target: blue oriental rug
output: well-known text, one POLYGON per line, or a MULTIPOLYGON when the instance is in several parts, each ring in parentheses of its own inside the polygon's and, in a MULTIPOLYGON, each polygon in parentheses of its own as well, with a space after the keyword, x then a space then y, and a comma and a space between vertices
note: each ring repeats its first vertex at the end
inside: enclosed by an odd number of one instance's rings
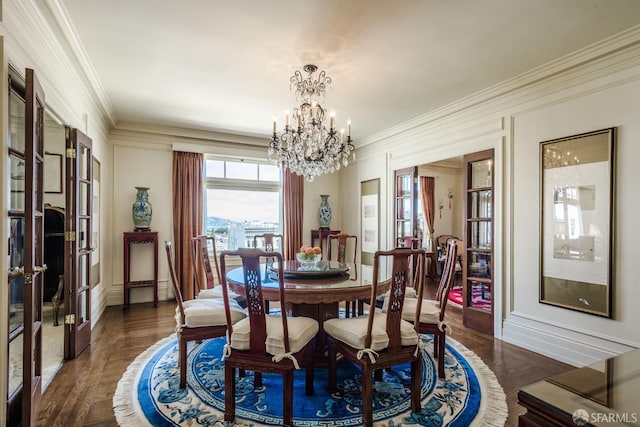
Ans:
MULTIPOLYGON (((141 354, 129 367, 120 381, 113 399, 115 416, 120 426, 257 426, 282 424, 282 398, 281 375, 263 374, 263 386, 255 390, 251 373, 244 378, 237 379, 236 418, 232 424, 224 422, 224 363, 221 358, 225 338, 207 340, 200 344, 191 346, 188 358, 187 388, 180 389, 177 365, 178 349, 175 335, 160 341, 141 354)), ((374 422, 376 426, 503 426, 507 416, 506 398, 493 373, 476 355, 448 336, 445 360, 446 380, 438 380, 432 354, 433 344, 430 336, 421 336, 425 343, 423 369, 422 410, 419 414, 410 411, 410 364, 401 365, 383 373, 383 382, 375 382, 374 409, 374 422)), ((361 426, 361 371, 347 360, 339 362, 338 380, 339 390, 338 394, 330 394, 327 389, 327 369, 316 369, 314 374, 315 396, 305 396, 305 371, 296 371, 294 382, 294 424, 302 426, 361 426)))

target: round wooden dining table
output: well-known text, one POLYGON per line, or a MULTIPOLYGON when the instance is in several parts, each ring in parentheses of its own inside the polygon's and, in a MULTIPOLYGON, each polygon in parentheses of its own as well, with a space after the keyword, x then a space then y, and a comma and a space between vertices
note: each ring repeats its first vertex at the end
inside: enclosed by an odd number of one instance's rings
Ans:
MULTIPOLYGON (((299 261, 284 261, 285 300, 292 316, 303 316, 310 317, 318 321, 320 326, 316 341, 316 350, 320 352, 323 359, 326 342, 323 327, 324 320, 339 317, 339 304, 343 301, 367 300, 371 298, 371 281, 363 277, 362 271, 358 271, 358 265, 352 263, 342 264, 335 261, 325 261, 320 270, 316 271, 302 269, 299 261)), ((277 279, 277 263, 273 267, 262 263, 261 268, 262 289, 263 297, 268 301, 279 301, 279 285, 277 279)), ((242 267, 238 267, 227 272, 227 281, 231 290, 240 295, 244 295, 244 276, 242 267)), ((382 295, 390 289, 390 280, 378 282, 377 295, 382 295)))

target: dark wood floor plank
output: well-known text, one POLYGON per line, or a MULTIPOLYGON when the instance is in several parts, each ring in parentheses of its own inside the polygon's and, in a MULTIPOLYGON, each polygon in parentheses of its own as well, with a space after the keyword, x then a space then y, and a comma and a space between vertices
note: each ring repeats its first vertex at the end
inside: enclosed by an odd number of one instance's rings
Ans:
MULTIPOLYGON (((39 419, 39 426, 117 426, 112 407, 112 399, 118 382, 131 362, 142 352, 151 345, 174 332, 175 324, 174 316, 175 302, 160 302, 158 307, 154 308, 152 303, 134 304, 125 312, 119 307, 108 307, 93 331, 91 346, 77 359, 64 364, 44 394, 39 419)), ((495 373, 507 396, 509 415, 506 426, 517 426, 517 416, 525 410, 517 404, 517 391, 523 386, 572 369, 570 366, 501 341, 463 326, 460 308, 452 306, 448 310, 453 329, 453 338, 480 356, 495 373)), ((430 293, 436 288, 432 282, 428 287, 430 293)))

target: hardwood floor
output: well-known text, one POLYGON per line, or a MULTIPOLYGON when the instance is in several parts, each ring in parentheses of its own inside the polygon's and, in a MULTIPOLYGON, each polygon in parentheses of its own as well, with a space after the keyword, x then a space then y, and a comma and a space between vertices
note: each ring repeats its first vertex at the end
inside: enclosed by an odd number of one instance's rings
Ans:
MULTIPOLYGON (((64 364, 42 397, 39 426, 116 426, 112 405, 112 399, 118 382, 129 364, 145 349, 174 331, 175 322, 173 317, 175 302, 159 302, 158 308, 154 308, 152 303, 134 304, 125 312, 120 306, 108 307, 93 331, 91 346, 77 359, 64 364)), ((571 366, 506 343, 462 326, 461 309, 454 307, 447 307, 454 333, 452 337, 480 356, 485 363, 494 371, 507 396, 509 415, 506 426, 517 426, 517 416, 525 410, 517 404, 517 391, 523 386, 572 369, 571 366)), ((434 290, 435 284, 429 284, 427 289, 434 290)))

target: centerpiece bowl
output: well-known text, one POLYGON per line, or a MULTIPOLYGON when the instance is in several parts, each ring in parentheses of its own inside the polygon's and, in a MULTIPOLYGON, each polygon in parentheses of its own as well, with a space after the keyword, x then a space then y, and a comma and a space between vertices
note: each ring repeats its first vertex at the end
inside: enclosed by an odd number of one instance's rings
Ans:
POLYGON ((318 264, 322 257, 320 250, 320 248, 314 247, 303 247, 300 251, 296 253, 296 259, 300 264, 300 268, 304 270, 313 270, 318 268, 318 264))

